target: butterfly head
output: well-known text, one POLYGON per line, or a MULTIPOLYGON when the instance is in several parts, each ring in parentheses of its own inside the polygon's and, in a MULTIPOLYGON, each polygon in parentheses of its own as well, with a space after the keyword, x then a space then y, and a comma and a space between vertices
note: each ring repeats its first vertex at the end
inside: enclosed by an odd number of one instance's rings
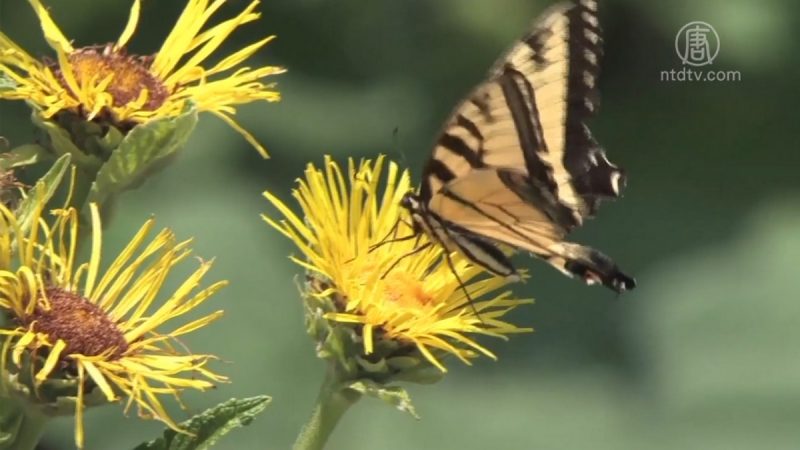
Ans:
POLYGON ((416 193, 412 191, 410 191, 403 196, 401 200, 401 206, 411 212, 418 211, 421 207, 421 202, 416 193))
POLYGON ((422 223, 424 223, 425 207, 423 202, 415 192, 411 191, 404 195, 401 200, 400 205, 408 211, 411 216, 415 233, 418 233, 422 231, 422 223))

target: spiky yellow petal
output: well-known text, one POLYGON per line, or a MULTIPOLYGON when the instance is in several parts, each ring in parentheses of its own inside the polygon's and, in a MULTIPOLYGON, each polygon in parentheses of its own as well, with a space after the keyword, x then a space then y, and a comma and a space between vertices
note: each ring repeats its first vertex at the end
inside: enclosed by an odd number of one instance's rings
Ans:
POLYGON ((346 301, 339 311, 326 315, 329 321, 360 325, 364 354, 373 353, 377 339, 387 339, 417 348, 422 356, 442 371, 446 370, 440 358, 451 354, 466 363, 479 354, 494 358, 493 353, 476 341, 473 335, 502 336, 531 330, 515 326, 500 319, 503 314, 528 301, 510 299, 508 293, 495 294, 489 300, 478 300, 504 286, 505 280, 498 277, 482 277, 481 269, 470 265, 467 260, 456 254, 451 256, 455 273, 441 260, 444 256, 440 246, 428 245, 424 236, 419 239, 391 239, 408 235, 413 232, 406 224, 399 201, 411 188, 409 175, 392 162, 384 170, 384 157, 373 161, 349 162, 346 171, 327 157, 322 169, 309 164, 293 195, 300 205, 302 215, 297 214, 276 196, 268 192, 263 194, 280 212, 282 221, 264 215, 265 221, 293 241, 305 257, 292 259, 312 273, 322 274, 332 287, 316 295, 334 295, 346 301))

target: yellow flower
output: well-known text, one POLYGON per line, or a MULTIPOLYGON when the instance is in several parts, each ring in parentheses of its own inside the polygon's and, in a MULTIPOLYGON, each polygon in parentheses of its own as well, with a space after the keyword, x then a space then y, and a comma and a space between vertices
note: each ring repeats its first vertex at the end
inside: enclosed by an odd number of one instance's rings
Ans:
POLYGON ((254 0, 238 16, 201 30, 225 0, 189 0, 176 24, 156 54, 151 56, 128 55, 125 49, 138 24, 141 0, 134 0, 127 24, 116 43, 75 48, 63 34, 39 0, 29 0, 39 19, 45 38, 56 54, 56 61, 38 61, 0 31, 0 71, 16 83, 16 87, 0 91, 0 98, 28 100, 41 108, 46 119, 64 110, 80 114, 90 120, 100 116, 123 126, 131 126, 151 119, 178 116, 190 101, 201 111, 207 111, 219 117, 240 133, 266 158, 267 153, 254 137, 233 120, 236 105, 258 100, 273 102, 281 98, 272 83, 264 84, 261 80, 268 76, 282 73, 284 69, 272 65, 255 68, 237 67, 275 37, 269 36, 227 56, 208 69, 201 65, 226 39, 238 27, 259 18, 260 14, 253 12, 260 0, 254 0))
POLYGON ((495 294, 485 300, 479 299, 502 287, 507 282, 499 277, 480 277, 482 270, 456 254, 451 255, 455 272, 442 262, 443 250, 435 245, 408 255, 427 243, 424 236, 417 240, 382 242, 398 226, 397 236, 405 236, 412 232, 403 220, 400 199, 411 189, 408 172, 400 173, 396 164, 390 163, 384 178, 384 157, 375 161, 349 162, 346 175, 327 157, 323 171, 310 164, 293 195, 300 204, 304 218, 299 217, 279 199, 267 191, 264 195, 286 218, 278 221, 265 216, 266 221, 294 242, 304 257, 291 259, 314 275, 323 277, 331 288, 314 294, 323 297, 333 294, 343 302, 337 306, 338 312, 327 314, 327 320, 360 326, 364 354, 370 354, 377 345, 376 339, 388 339, 416 349, 434 366, 445 373, 441 357, 450 353, 466 363, 480 354, 494 358, 493 353, 478 343, 473 335, 486 335, 503 338, 508 334, 529 331, 503 321, 502 316, 519 305, 531 302, 511 298, 510 292, 495 294), (385 186, 381 197, 380 186, 385 186))
MULTIPOLYGON (((30 229, 26 232, 12 212, 0 205, 0 255, 10 255, 14 249, 15 260, 11 268, 0 267, 0 310, 7 317, 6 326, 0 328, 0 336, 4 337, 0 354, 0 372, 4 380, 25 378, 26 372, 31 374, 35 400, 43 403, 48 391, 40 388, 52 380, 77 380, 77 390, 69 397, 75 400, 76 442, 79 447, 83 444, 82 416, 88 394, 110 401, 126 400, 126 409, 135 404, 141 416, 161 420, 174 429, 179 429, 166 412, 159 397, 165 395, 176 397, 185 389, 205 390, 226 379, 206 368, 213 355, 187 353, 178 338, 202 327, 222 316, 222 311, 217 311, 164 332, 158 331, 164 324, 192 311, 227 283, 221 281, 198 291, 198 286, 212 264, 204 261, 164 302, 156 302, 167 276, 174 266, 190 255, 189 241, 177 242, 172 231, 164 229, 148 240, 155 221, 149 219, 105 271, 101 271, 101 225, 97 206, 91 205, 92 238, 88 262, 80 263, 76 260, 79 236, 77 211, 71 208, 54 211, 55 218, 50 224, 42 215, 44 205, 39 204, 33 213, 30 229)), ((9 392, 0 392, 1 398, 9 392)))

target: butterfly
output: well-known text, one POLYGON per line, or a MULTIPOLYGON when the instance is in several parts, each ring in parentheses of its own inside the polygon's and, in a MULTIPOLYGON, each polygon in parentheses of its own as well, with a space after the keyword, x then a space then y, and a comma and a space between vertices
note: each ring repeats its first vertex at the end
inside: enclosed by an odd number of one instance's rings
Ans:
POLYGON ((576 3, 558 4, 543 13, 528 33, 494 64, 488 75, 451 114, 436 142, 432 155, 424 169, 418 192, 406 193, 401 204, 410 214, 415 235, 425 234, 448 252, 459 252, 474 263, 497 275, 519 277, 503 248, 508 247, 527 251, 569 276, 578 278, 589 284, 601 284, 617 292, 633 289, 636 281, 621 271, 612 259, 595 249, 564 240, 568 233, 594 215, 602 199, 618 197, 626 179, 624 170, 611 163, 586 126, 585 120, 594 114, 598 104, 597 81, 602 42, 595 0, 582 0, 576 3))

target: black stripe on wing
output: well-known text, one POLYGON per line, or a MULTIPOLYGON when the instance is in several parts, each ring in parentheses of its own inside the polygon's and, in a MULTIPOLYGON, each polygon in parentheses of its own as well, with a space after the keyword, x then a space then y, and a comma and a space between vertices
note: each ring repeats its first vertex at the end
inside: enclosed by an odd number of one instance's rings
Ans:
MULTIPOLYGON (((565 130, 563 156, 563 164, 571 178, 571 183, 576 192, 584 201, 590 214, 594 213, 602 197, 617 197, 625 184, 625 172, 606 159, 605 154, 587 127, 586 121, 595 114, 599 107, 599 92, 597 86, 597 81, 600 71, 599 63, 603 55, 602 42, 602 33, 597 15, 597 3, 593 0, 582 0, 564 11, 568 26, 567 39, 569 63, 567 77, 565 130)), ((541 26, 524 39, 534 54, 533 58, 536 65, 542 68, 553 62, 544 59, 545 48, 553 34, 553 30, 541 26)))
POLYGON ((507 105, 510 110, 518 137, 520 149, 524 156, 527 172, 531 178, 553 193, 557 192, 557 186, 552 169, 536 154, 540 151, 547 152, 537 108, 534 90, 527 78, 521 73, 507 65, 502 75, 497 80, 501 87, 507 105))
MULTIPOLYGON (((444 131, 437 140, 436 148, 444 147, 454 154, 461 157, 473 168, 485 167, 483 161, 485 136, 478 125, 458 111, 460 105, 453 118, 453 123, 448 125, 445 130, 452 126, 458 127, 466 131, 477 143, 477 148, 472 148, 461 139, 444 131)), ((437 159, 435 152, 423 170, 422 179, 418 198, 427 203, 438 189, 433 189, 431 177, 435 178, 440 186, 453 179, 455 175, 445 162, 437 159)), ((465 102, 474 106, 479 112, 482 119, 488 124, 495 122, 495 118, 492 114, 489 104, 488 94, 479 90, 473 93, 465 102)))
POLYGON ((431 186, 431 178, 435 178, 437 180, 443 185, 455 179, 455 174, 448 168, 444 162, 434 158, 430 158, 423 171, 423 177, 418 194, 419 200, 427 205, 430 201, 433 194, 431 186))
POLYGON ((563 229, 563 233, 569 231, 577 225, 576 219, 572 209, 560 203, 554 195, 541 186, 533 185, 530 178, 521 174, 522 173, 506 170, 498 170, 497 173, 500 180, 511 190, 525 202, 543 211, 551 221, 559 227, 563 229))
MULTIPOLYGON (((559 240, 553 241, 549 251, 535 252, 536 256, 546 261, 559 270, 571 276, 576 276, 588 284, 600 283, 618 293, 635 288, 636 284, 634 279, 621 271, 613 260, 601 252, 589 247, 559 240)), ((438 222, 448 237, 467 258, 491 272, 506 276, 515 273, 510 261, 493 242, 508 243, 482 235, 478 235, 451 222, 445 220, 429 210, 424 217, 430 227, 432 221, 438 222)), ((483 217, 521 239, 543 248, 548 248, 546 244, 531 240, 531 236, 516 227, 521 221, 509 211, 498 204, 493 206, 509 217, 498 218, 471 202, 446 189, 440 194, 478 213, 483 217)))
POLYGON ((474 211, 494 223, 500 228, 504 229, 520 238, 522 240, 529 241, 529 236, 525 233, 521 232, 515 225, 519 224, 519 219, 504 209, 500 209, 503 213, 508 215, 513 220, 503 220, 495 217, 476 205, 476 204, 448 190, 444 190, 441 194, 462 205, 474 211))
POLYGON ((597 6, 595 1, 581 1, 567 13, 569 18, 569 45, 570 63, 568 81, 568 103, 565 140, 564 165, 571 175, 574 188, 582 196, 589 206, 590 211, 595 211, 601 197, 617 197, 625 183, 624 172, 609 161, 586 125, 586 121, 597 112, 599 105, 599 92, 597 86, 597 81, 600 71, 599 63, 603 56, 602 35, 597 14, 597 6))
POLYGON ((445 132, 440 137, 438 141, 438 145, 443 146, 456 155, 464 160, 473 168, 479 168, 484 166, 480 149, 474 149, 470 147, 460 137, 449 134, 445 132))
MULTIPOLYGON (((444 132, 438 138, 436 148, 441 147, 445 148, 454 155, 464 161, 472 168, 480 168, 485 167, 483 160, 483 144, 485 140, 483 134, 475 123, 461 114, 457 114, 455 118, 455 125, 467 131, 478 142, 479 148, 472 148, 460 137, 444 132)), ((431 184, 431 177, 435 178, 442 186, 456 177, 455 175, 445 162, 433 157, 428 162, 423 172, 423 177, 419 195, 420 199, 427 203, 433 195, 431 184)))
POLYGON ((547 146, 544 140, 534 89, 527 77, 511 67, 506 67, 498 80, 501 85, 506 102, 511 112, 518 135, 520 147, 525 159, 528 176, 524 177, 509 171, 499 171, 500 177, 508 187, 523 199, 544 211, 558 225, 568 230, 578 225, 576 218, 571 209, 558 200, 558 187, 554 177, 553 169, 538 154, 547 152, 547 146))
POLYGON ((467 118, 463 115, 459 113, 456 116, 455 124, 460 127, 464 129, 477 140, 482 143, 485 139, 482 133, 475 123, 467 118))
MULTIPOLYGON (((457 247, 458 251, 475 264, 482 267, 488 271, 497 275, 509 277, 517 275, 516 270, 507 256, 488 238, 471 232, 455 223, 444 219, 432 211, 428 210, 425 203, 421 203, 421 199, 414 197, 415 201, 409 204, 413 210, 413 217, 424 222, 423 229, 428 230, 428 236, 448 251, 454 250, 451 246, 457 247)), ((413 197, 413 193, 408 195, 413 197)))
POLYGON ((569 274, 581 278, 588 284, 599 283, 619 293, 633 289, 637 286, 635 279, 621 271, 614 261, 600 251, 578 244, 565 242, 561 244, 564 250, 562 254, 555 257, 548 258, 552 265, 569 274))

